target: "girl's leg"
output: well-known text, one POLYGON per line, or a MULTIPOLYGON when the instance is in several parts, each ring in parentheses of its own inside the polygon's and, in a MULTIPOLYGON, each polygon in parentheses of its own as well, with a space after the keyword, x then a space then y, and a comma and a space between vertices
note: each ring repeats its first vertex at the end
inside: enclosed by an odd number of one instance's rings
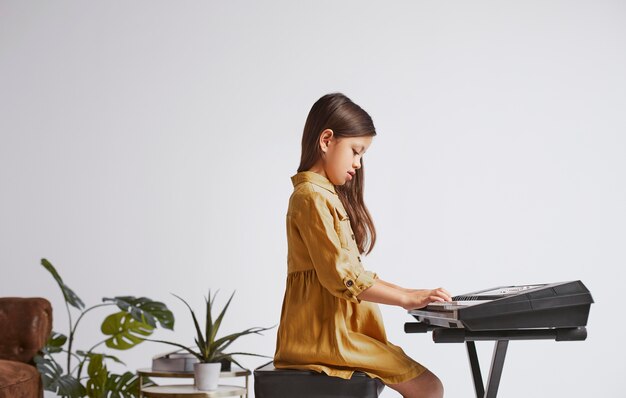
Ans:
POLYGON ((396 384, 388 384, 387 386, 397 391, 405 398, 443 398, 443 386, 440 380, 433 373, 427 370, 415 378, 405 382, 396 384))

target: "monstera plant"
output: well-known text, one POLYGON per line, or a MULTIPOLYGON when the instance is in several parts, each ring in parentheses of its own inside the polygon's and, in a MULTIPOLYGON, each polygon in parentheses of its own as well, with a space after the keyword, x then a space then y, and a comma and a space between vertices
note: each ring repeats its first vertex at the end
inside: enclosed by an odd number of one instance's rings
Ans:
MULTIPOLYGON (((102 299, 102 303, 85 309, 85 304, 63 281, 53 265, 47 259, 41 259, 42 266, 51 273, 61 289, 65 301, 69 322, 69 330, 67 336, 53 330, 45 346, 35 360, 38 369, 41 374, 45 390, 52 391, 59 396, 74 398, 87 396, 93 398, 139 397, 139 378, 133 373, 114 374, 108 371, 106 361, 124 364, 118 357, 96 351, 103 343, 109 348, 120 350, 127 350, 139 344, 152 334, 158 323, 163 328, 173 330, 175 317, 165 304, 144 297, 122 296, 102 299), (95 308, 108 307, 117 309, 105 318, 100 329, 106 338, 94 344, 88 350, 77 350, 74 346, 74 339, 79 325, 85 316, 95 308), (79 313, 74 322, 70 308, 79 313), (64 357, 65 368, 56 360, 64 357)), ((153 384, 150 380, 143 379, 145 384, 153 384)))

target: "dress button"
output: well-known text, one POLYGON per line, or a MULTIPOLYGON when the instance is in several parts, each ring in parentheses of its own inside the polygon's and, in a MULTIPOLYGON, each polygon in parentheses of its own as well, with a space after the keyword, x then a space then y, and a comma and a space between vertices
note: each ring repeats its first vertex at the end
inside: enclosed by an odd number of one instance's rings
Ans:
POLYGON ((346 286, 349 287, 353 286, 353 282, 352 280, 348 280, 346 283, 346 286))
POLYGON ((355 237, 353 233, 351 236, 354 241, 355 237))
POLYGON ((358 257, 357 257, 359 262, 361 262, 361 259, 359 255, 358 257))

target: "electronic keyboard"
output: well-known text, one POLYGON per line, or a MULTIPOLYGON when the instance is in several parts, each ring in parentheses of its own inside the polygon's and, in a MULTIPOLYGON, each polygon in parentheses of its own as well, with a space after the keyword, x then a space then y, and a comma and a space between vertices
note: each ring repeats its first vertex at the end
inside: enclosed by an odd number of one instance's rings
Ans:
POLYGON ((591 294, 581 281, 555 283, 497 287, 452 297, 452 302, 434 302, 423 308, 408 311, 422 324, 453 328, 464 328, 470 330, 490 330, 540 328, 566 328, 586 326, 590 308, 593 301, 591 294))
POLYGON ((433 340, 437 343, 466 343, 476 397, 481 398, 496 398, 509 340, 533 340, 584 341, 587 336, 586 328, 590 307, 593 302, 590 292, 581 281, 555 283, 512 286, 506 286, 483 290, 453 297, 451 302, 434 302, 422 308, 407 311, 420 322, 405 323, 404 328, 406 333, 421 333, 432 332, 433 340), (475 341, 488 340, 496 342, 486 386, 483 382, 475 341))

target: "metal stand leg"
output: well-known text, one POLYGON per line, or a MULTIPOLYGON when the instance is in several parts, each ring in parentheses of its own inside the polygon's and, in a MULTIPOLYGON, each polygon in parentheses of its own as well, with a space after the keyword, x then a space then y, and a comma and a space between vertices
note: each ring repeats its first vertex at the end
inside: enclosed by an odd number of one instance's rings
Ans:
POLYGON ((477 355, 476 347, 474 341, 466 341, 466 344, 472 373, 475 390, 477 398, 483 398, 485 394, 484 389, 480 367, 477 355))
POLYGON ((505 359, 509 340, 498 340, 495 344, 493 356, 487 384, 487 391, 484 387, 476 349, 474 341, 466 341, 467 350, 471 368, 475 390, 477 398, 496 398, 497 393, 505 359))
POLYGON ((495 345, 489 378, 488 377, 487 389, 485 393, 485 398, 495 398, 498 390, 499 384, 501 376, 509 340, 498 340, 495 345))
POLYGON ((519 329, 481 330, 473 331, 460 328, 450 328, 443 326, 432 325, 420 322, 412 323, 406 322, 404 328, 406 333, 425 333, 432 330, 432 336, 435 343, 466 343, 467 350, 471 368, 474 385, 477 398, 495 398, 498 390, 508 346, 509 340, 545 340, 568 341, 584 341, 587 337, 587 331, 585 326, 548 329, 543 328, 533 329, 519 329), (495 345, 486 390, 483 382, 474 341, 482 341, 495 341, 495 345))

